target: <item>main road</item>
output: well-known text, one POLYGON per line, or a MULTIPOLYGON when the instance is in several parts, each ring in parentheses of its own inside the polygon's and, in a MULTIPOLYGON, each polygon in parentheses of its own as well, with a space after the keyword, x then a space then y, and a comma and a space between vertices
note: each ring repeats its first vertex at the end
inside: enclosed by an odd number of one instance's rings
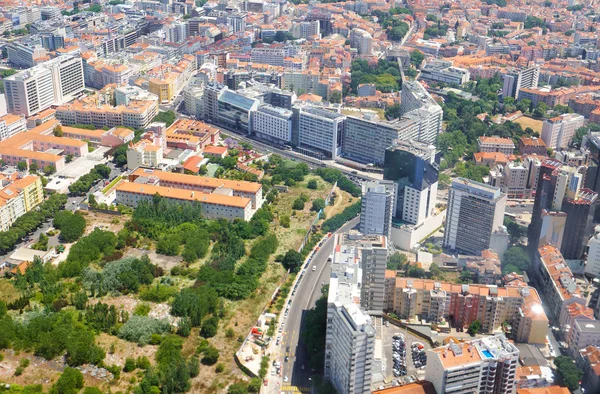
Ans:
MULTIPOLYGON (((315 306, 316 302, 322 295, 321 291, 322 285, 329 283, 331 268, 327 261, 333 250, 335 236, 331 235, 313 255, 305 270, 303 277, 299 280, 294 294, 291 298, 291 302, 287 318, 286 317, 278 358, 282 364, 282 378, 287 376, 288 382, 281 381, 281 393, 291 393, 294 386, 299 388, 304 392, 311 388, 310 376, 316 374, 309 369, 308 356, 301 337, 303 323, 306 312, 315 306), (289 359, 286 363, 286 353, 289 359), (317 270, 312 271, 314 265, 317 270)), ((358 217, 344 224, 336 233, 349 231, 357 225, 359 221, 358 217)))

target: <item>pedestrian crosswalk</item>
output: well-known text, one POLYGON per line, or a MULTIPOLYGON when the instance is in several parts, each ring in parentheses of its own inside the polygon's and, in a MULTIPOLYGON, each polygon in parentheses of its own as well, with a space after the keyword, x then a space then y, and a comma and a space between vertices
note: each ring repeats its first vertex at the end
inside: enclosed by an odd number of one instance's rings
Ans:
POLYGON ((290 394, 296 394, 298 393, 307 394, 311 393, 311 388, 309 387, 288 386, 287 386, 282 386, 281 391, 281 393, 290 394))

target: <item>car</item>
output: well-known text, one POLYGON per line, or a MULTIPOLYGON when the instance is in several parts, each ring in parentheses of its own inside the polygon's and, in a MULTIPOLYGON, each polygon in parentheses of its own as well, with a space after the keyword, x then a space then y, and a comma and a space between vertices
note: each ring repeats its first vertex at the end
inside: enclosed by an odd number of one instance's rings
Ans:
POLYGON ((312 269, 313 272, 316 271, 316 266, 313 266, 312 269))
POLYGON ((288 382, 289 380, 288 376, 286 376, 288 375, 284 376, 284 382, 288 382))
POLYGON ((385 324, 386 327, 389 327, 390 324, 389 321, 386 321, 385 324))

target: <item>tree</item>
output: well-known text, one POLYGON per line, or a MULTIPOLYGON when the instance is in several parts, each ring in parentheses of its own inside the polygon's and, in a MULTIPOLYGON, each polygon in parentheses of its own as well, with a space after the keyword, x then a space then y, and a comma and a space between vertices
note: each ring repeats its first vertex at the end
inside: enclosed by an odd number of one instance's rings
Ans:
POLYGON ((54 129, 53 131, 53 135, 56 137, 63 137, 63 132, 62 127, 61 125, 57 125, 54 129))
POLYGON ((96 387, 86 387, 83 392, 83 394, 103 394, 103 391, 96 387))
POLYGON ((470 324, 468 328, 468 333, 472 336, 473 336, 477 335, 481 328, 481 322, 478 320, 476 320, 470 324))
POLYGON ((214 347, 213 346, 209 346, 208 348, 204 350, 203 358, 202 359, 202 363, 208 365, 213 365, 217 362, 220 355, 218 350, 214 347))
POLYGON ((44 166, 43 171, 46 176, 50 175, 55 172, 55 170, 54 166, 50 165, 46 165, 48 166, 44 166))
POLYGON ((26 171, 28 167, 26 161, 19 161, 17 164, 17 169, 20 171, 26 171))
POLYGON ((50 391, 51 394, 77 394, 84 384, 82 373, 78 370, 74 368, 66 367, 64 371, 61 375, 57 381, 52 387, 50 391))
POLYGON ((416 68, 419 68, 423 61, 425 57, 423 53, 421 51, 417 50, 413 50, 410 55, 410 60, 411 64, 416 68))
POLYGON ((61 211, 56 214, 53 223, 54 226, 61 231, 60 237, 63 241, 71 243, 79 239, 85 231, 86 223, 85 219, 81 216, 65 210, 66 211, 61 211))
POLYGON ((341 92, 337 91, 333 91, 330 95, 329 101, 332 103, 341 103, 342 96, 341 92))
POLYGON ((234 383, 229 386, 227 392, 227 394, 246 394, 250 391, 248 391, 248 387, 245 383, 241 383, 237 382, 239 383, 234 383))
POLYGON ((202 325, 201 334, 204 338, 210 338, 215 336, 217 332, 218 326, 218 318, 214 316, 212 316, 204 321, 202 325))
POLYGON ((526 252, 522 247, 511 247, 505 252, 502 260, 503 270, 504 273, 508 273, 511 272, 506 269, 509 267, 516 267, 520 271, 526 271, 528 268, 530 263, 528 254, 526 252))
POLYGON ((390 257, 387 263, 387 269, 394 270, 401 270, 408 261, 408 259, 405 254, 404 254, 397 252, 390 256, 390 257))
POLYGON ((134 358, 127 357, 123 368, 123 372, 131 372, 135 370, 136 368, 136 362, 134 358))
POLYGON ((325 208, 326 204, 325 205, 325 200, 322 198, 317 198, 312 202, 311 211, 319 212, 321 210, 325 208))
POLYGON ((292 209, 295 210, 303 210, 305 202, 302 199, 298 198, 293 202, 292 207, 292 209))
POLYGON ((173 111, 169 110, 170 111, 161 112, 163 111, 160 112, 154 117, 153 122, 164 122, 168 128, 174 121, 175 121, 176 117, 175 113, 173 111))
POLYGON ((575 365, 574 361, 570 356, 561 356, 554 358, 554 363, 556 367, 556 371, 558 376, 559 384, 566 386, 569 390, 574 391, 579 388, 579 383, 584 373, 575 365))
POLYGON ((522 99, 518 101, 516 105, 517 109, 524 113, 528 112, 531 105, 531 100, 527 99, 522 99))
POLYGON ((308 181, 307 186, 308 189, 316 190, 318 188, 318 184, 316 180, 314 179, 312 179, 308 181))
POLYGON ((283 267, 293 272, 298 272, 299 268, 301 267, 304 260, 302 254, 293 249, 289 249, 284 256, 282 263, 283 267))
POLYGON ((520 225, 510 218, 506 217, 505 216, 503 224, 505 225, 510 236, 510 242, 513 244, 517 243, 520 239, 526 235, 526 229, 520 225))
POLYGON ((289 228, 291 224, 290 216, 286 215, 282 215, 280 218, 280 224, 285 228, 289 228))
POLYGON ((385 117, 389 120, 391 120, 399 118, 401 113, 399 104, 395 104, 385 109, 385 117))
POLYGON ((37 162, 32 162, 29 167, 29 170, 32 172, 36 172, 38 170, 38 166, 37 162))
POLYGON ((533 112, 533 115, 541 118, 545 116, 547 111, 547 105, 543 102, 539 102, 536 106, 533 112))

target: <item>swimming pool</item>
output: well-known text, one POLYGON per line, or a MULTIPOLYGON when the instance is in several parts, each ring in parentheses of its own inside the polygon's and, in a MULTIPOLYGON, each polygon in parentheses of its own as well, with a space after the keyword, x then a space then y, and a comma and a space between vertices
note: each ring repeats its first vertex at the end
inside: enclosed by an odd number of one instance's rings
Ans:
POLYGON ((483 350, 482 353, 486 358, 492 358, 494 357, 492 353, 488 350, 483 350))

